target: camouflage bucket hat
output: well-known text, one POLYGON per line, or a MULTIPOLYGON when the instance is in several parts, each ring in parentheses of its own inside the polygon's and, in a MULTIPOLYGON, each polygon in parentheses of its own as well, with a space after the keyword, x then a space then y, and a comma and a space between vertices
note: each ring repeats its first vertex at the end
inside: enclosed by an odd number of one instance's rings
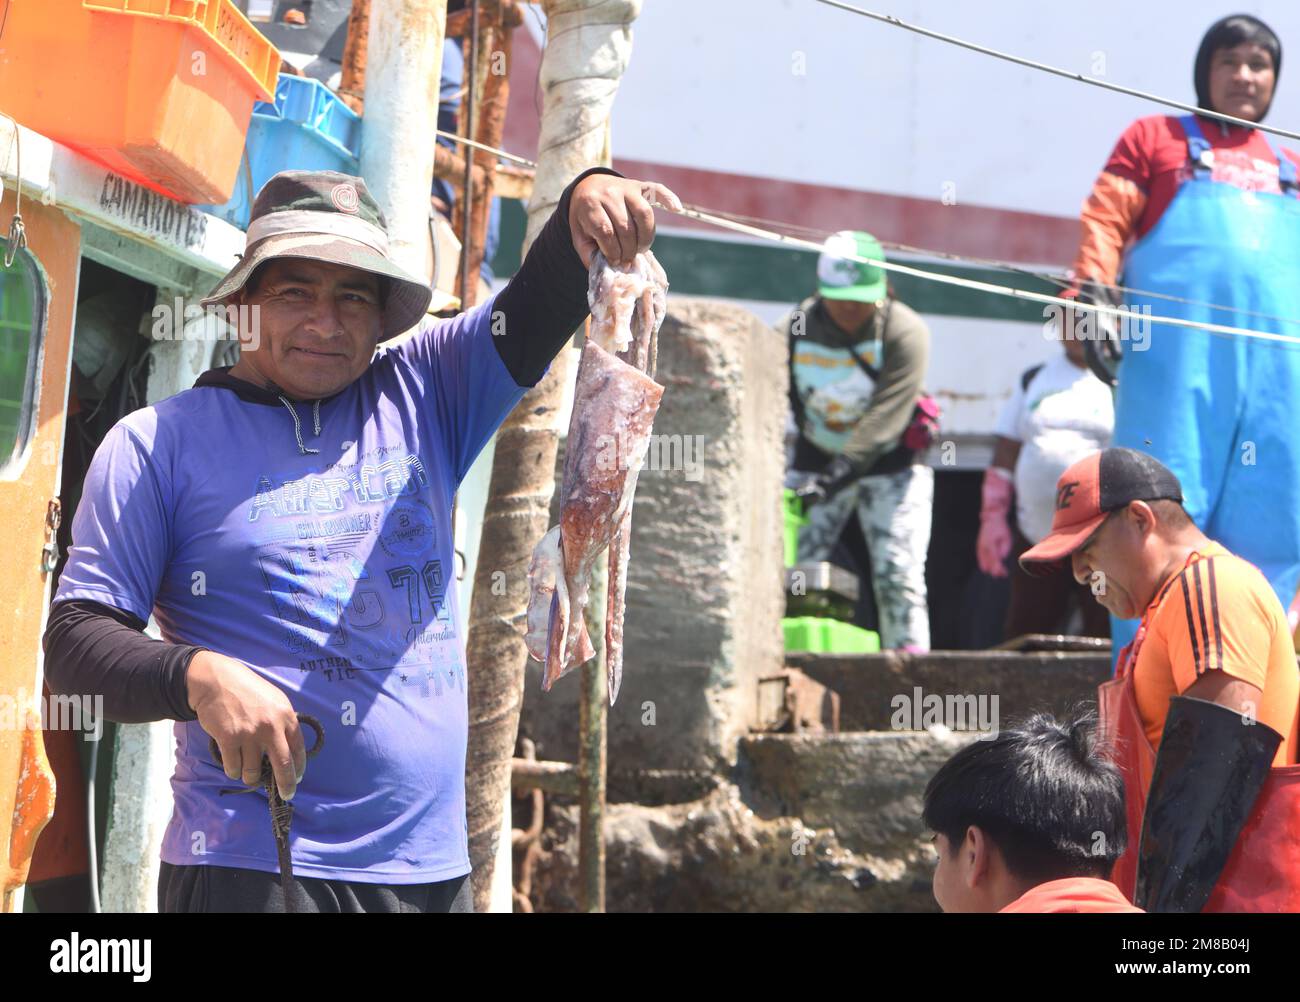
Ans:
POLYGON ((389 259, 386 219, 362 179, 333 171, 284 171, 271 178, 260 190, 253 205, 243 258, 201 302, 204 306, 219 304, 242 289, 257 266, 275 258, 302 258, 353 267, 386 278, 388 287, 381 341, 387 340, 415 326, 427 312, 433 294, 428 284, 412 276, 389 259))

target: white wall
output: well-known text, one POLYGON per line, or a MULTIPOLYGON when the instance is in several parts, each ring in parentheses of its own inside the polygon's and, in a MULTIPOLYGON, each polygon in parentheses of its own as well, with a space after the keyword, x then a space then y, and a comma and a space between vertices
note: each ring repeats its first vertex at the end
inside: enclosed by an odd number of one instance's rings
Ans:
MULTIPOLYGON (((808 0, 691 0, 648 0, 634 26, 633 56, 614 107, 613 132, 619 157, 936 199, 943 181, 956 181, 959 199, 974 204, 1067 216, 1074 215, 1122 129, 1135 118, 1164 112, 1158 105, 1013 65, 808 0), (804 53, 805 73, 797 74, 799 53, 804 53)), ((857 3, 919 25, 1083 74, 1195 104, 1191 67, 1202 34, 1218 17, 1237 12, 1253 13, 1269 23, 1284 43, 1283 73, 1267 123, 1300 132, 1300 71, 1286 62, 1287 40, 1300 40, 1300 6, 1286 3, 1225 4, 1220 0, 1182 0, 1177 5, 1101 0, 1046 4, 1038 0, 998 0, 997 4, 928 0, 857 3)))

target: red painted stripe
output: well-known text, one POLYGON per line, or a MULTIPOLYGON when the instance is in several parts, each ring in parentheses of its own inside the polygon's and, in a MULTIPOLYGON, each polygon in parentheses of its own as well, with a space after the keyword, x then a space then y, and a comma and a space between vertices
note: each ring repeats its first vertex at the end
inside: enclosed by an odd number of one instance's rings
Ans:
MULTIPOLYGON (((1078 219, 968 205, 945 205, 937 201, 851 189, 726 173, 616 158, 614 167, 627 176, 664 183, 684 201, 704 208, 777 220, 830 231, 846 228, 866 229, 885 241, 907 244, 941 252, 1025 263, 1069 266, 1081 236, 1078 219)), ((719 234, 719 228, 685 218, 673 217, 672 227, 697 228, 719 234)))
MULTIPOLYGON (((862 227, 884 240, 947 253, 1064 267, 1071 263, 1080 238, 1079 220, 1073 218, 962 204, 944 205, 939 201, 860 190, 616 158, 614 167, 629 177, 663 182, 686 202, 716 210, 788 222, 829 231, 862 227)), ((534 159, 538 146, 541 98, 537 83, 542 52, 526 29, 520 27, 513 36, 509 97, 504 132, 504 149, 534 159)), ((672 227, 716 234, 728 232, 684 217, 672 217, 672 227)))

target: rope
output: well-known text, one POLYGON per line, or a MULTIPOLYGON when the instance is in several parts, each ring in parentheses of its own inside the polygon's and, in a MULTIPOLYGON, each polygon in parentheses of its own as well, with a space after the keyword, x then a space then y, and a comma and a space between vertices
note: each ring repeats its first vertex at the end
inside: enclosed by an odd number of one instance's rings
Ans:
POLYGON ((440 130, 435 130, 437 136, 483 151, 495 154, 499 157, 531 168, 536 168, 536 162, 527 159, 453 133, 440 130))
POLYGON ((814 0, 819 3, 902 28, 915 33, 1026 67, 1127 95, 1136 97, 1183 111, 1291 139, 1300 140, 1300 133, 1272 127, 1212 111, 1135 89, 1107 82, 1007 53, 905 22, 894 16, 873 12, 836 0, 814 0))
MULTIPOLYGON (((1019 299, 1128 320, 1138 317, 1148 322, 1230 335, 1300 345, 1300 337, 1296 337, 1250 329, 1163 316, 1146 316, 1129 309, 1098 304, 1084 303, 1056 296, 976 280, 944 275, 891 262, 850 254, 839 254, 845 259, 935 282, 1019 299)), ((683 205, 680 209, 669 209, 689 218, 775 242, 821 253, 824 245, 737 222, 683 205)))
MULTIPOLYGON (((1076 282, 1068 273, 1035 270, 998 259, 991 259, 934 250, 893 241, 880 240, 881 245, 885 248, 915 255, 1006 271, 1054 284, 1064 289, 1074 288, 1076 282)), ((1122 285, 1106 285, 1111 290, 1210 309, 1216 311, 1269 320, 1293 326, 1300 326, 1300 320, 1271 314, 1122 285)), ((823 241, 832 234, 830 230, 749 215, 712 209, 712 214, 732 221, 763 225, 779 233, 802 234, 808 238, 823 241)), ((697 206, 688 205, 692 210, 706 211, 697 206)))
MULTIPOLYGON (((822 242, 832 231, 754 216, 719 211, 709 212, 692 205, 684 205, 680 214, 703 222, 796 247, 822 252, 822 242), (797 238, 784 233, 746 224, 755 222, 818 238, 817 242, 797 238)), ((932 281, 956 285, 1000 295, 1065 306, 1102 315, 1131 318, 1138 315, 1129 309, 1089 304, 1067 299, 905 267, 887 262, 845 255, 849 259, 932 281)), ((961 263, 976 264, 1046 281, 1064 288, 1073 286, 1074 282, 1062 274, 1036 271, 1002 261, 936 251, 895 242, 880 241, 887 248, 961 263)), ((1300 327, 1300 320, 1121 285, 1109 285, 1108 289, 1156 299, 1300 327)), ((1149 321, 1196 329, 1220 336, 1243 336, 1289 343, 1300 343, 1300 338, 1249 329, 1153 315, 1149 321)), ((486 145, 439 131, 439 135, 533 167, 535 163, 486 145)), ((906 27, 912 27, 889 17, 861 12, 906 27)), ((1230 118, 1205 111, 1209 117, 1230 118)))
MULTIPOLYGON (((883 247, 920 255, 931 256, 960 263, 970 263, 1020 274, 1056 284, 1065 289, 1074 288, 1077 282, 1065 273, 1039 272, 1001 261, 928 250, 904 244, 887 241, 881 241, 883 247)), ((1293 326, 1300 326, 1300 320, 1277 315, 1204 301, 1117 284, 1104 286, 1109 290, 1205 308, 1216 311, 1269 320, 1293 326)))

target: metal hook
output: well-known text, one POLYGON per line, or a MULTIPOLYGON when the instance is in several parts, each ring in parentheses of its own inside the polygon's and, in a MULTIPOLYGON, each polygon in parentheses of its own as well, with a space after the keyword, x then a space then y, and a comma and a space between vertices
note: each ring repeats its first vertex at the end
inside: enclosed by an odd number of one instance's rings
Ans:
POLYGON ((4 263, 6 270, 12 266, 19 250, 26 248, 27 244, 24 225, 21 215, 21 187, 22 183, 21 162, 21 143, 18 124, 12 117, 6 116, 13 127, 11 144, 15 150, 16 160, 15 188, 16 204, 15 213, 9 230, 8 241, 4 257, 4 263))

